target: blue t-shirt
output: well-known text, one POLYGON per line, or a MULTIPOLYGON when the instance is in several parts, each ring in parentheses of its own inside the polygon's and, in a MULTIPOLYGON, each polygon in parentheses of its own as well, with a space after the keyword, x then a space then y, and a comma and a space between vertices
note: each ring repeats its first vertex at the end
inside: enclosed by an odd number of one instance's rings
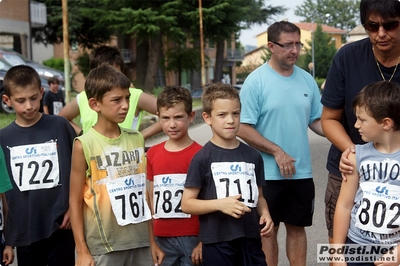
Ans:
MULTIPOLYGON (((320 94, 316 83, 310 74, 296 66, 291 76, 287 77, 282 76, 276 72, 266 63, 249 74, 242 87, 240 94, 242 106, 241 117, 241 123, 250 124, 264 137, 281 147, 285 152, 295 159, 296 174, 293 175, 293 179, 303 179, 312 177, 312 173, 311 158, 308 137, 308 126, 321 116, 322 105, 320 103, 320 94)), ((286 178, 280 175, 279 168, 273 156, 267 153, 261 152, 264 161, 265 177, 266 180, 278 180, 286 178)))

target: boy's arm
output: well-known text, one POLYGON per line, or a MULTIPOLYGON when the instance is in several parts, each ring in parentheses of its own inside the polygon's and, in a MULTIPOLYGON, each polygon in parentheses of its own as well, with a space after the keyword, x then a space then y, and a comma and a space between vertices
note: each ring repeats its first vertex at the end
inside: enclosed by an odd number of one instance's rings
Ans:
MULTIPOLYGON (((351 211, 354 204, 354 200, 358 187, 359 183, 359 179, 358 172, 354 170, 354 173, 350 175, 347 175, 347 181, 342 181, 342 185, 340 191, 339 197, 336 206, 334 217, 333 244, 345 244, 347 235, 349 227, 351 220, 351 211)), ((356 165, 356 154, 350 154, 349 159, 356 165)))
MULTIPOLYGON (((156 266, 161 265, 162 262, 165 255, 163 251, 160 249, 155 240, 154 234, 153 223, 153 219, 152 219, 148 221, 149 239, 151 252, 153 263, 153 265, 156 266)), ((152 206, 152 201, 148 191, 146 191, 146 198, 147 204, 148 204, 152 214, 154 213, 152 206)), ((152 194, 152 187, 150 184, 151 196, 152 194)), ((154 185, 152 181, 150 182, 154 185)))
MULTIPOLYGON (((6 244, 3 253, 3 261, 5 265, 8 265, 13 263, 15 255, 13 251, 13 247, 6 244)), ((4 233, 7 228, 5 227, 7 226, 6 222, 8 214, 8 204, 4 193, 1 193, 1 197, 3 204, 3 229, 4 227, 3 231, 4 233)))
POLYGON ((44 105, 43 107, 43 111, 45 114, 49 114, 49 110, 47 105, 44 105))
POLYGON ((239 218, 247 212, 251 211, 249 207, 239 201, 241 195, 232 196, 221 199, 205 200, 197 199, 198 193, 199 195, 200 188, 186 187, 185 186, 182 198, 182 205, 181 205, 183 212, 192 214, 197 215, 201 215, 211 213, 216 211, 220 211, 235 218, 239 218))
POLYGON ((90 253, 85 240, 84 231, 83 202, 83 195, 84 187, 86 176, 87 164, 84 156, 82 144, 78 139, 74 143, 72 154, 72 159, 70 181, 70 218, 74 237, 76 246, 77 258, 76 265, 88 266, 95 266, 94 260, 90 253))
POLYGON ((199 242, 197 246, 192 250, 191 258, 192 262, 192 264, 198 266, 196 265, 201 265, 203 264, 202 257, 202 242, 199 242))
POLYGON ((270 215, 268 205, 263 195, 262 187, 260 186, 259 185, 258 190, 259 193, 258 198, 257 211, 260 217, 260 221, 259 222, 260 226, 264 225, 262 229, 261 230, 261 236, 265 236, 266 237, 270 236, 273 231, 274 224, 270 215))
POLYGON ((153 136, 158 133, 162 132, 162 127, 160 122, 157 122, 148 127, 143 129, 140 131, 143 136, 145 140, 153 136))
POLYGON ((157 114, 157 100, 155 97, 144 92, 140 94, 137 106, 138 110, 137 111, 143 110, 149 113, 153 114, 157 114))
POLYGON ((76 124, 73 121, 73 119, 77 117, 80 114, 79 109, 79 108, 76 97, 73 100, 63 107, 60 111, 58 115, 61 116, 65 117, 70 123, 73 128, 74 128, 77 135, 81 132, 82 129, 76 124))

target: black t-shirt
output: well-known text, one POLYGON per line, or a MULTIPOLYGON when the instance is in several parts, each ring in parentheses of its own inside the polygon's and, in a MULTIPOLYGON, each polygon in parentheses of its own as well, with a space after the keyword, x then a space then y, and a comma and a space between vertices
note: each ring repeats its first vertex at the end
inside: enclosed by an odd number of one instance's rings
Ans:
POLYGON ((42 105, 44 106, 48 106, 49 114, 52 115, 58 115, 58 113, 65 104, 64 98, 63 94, 61 90, 58 90, 57 93, 55 93, 49 90, 45 92, 42 101, 42 105), (54 102, 57 102, 57 106, 55 109, 54 106, 54 102), (53 112, 56 111, 56 113, 53 112))
MULTIPOLYGON (((367 38, 362 40, 347 44, 338 50, 334 58, 328 74, 321 101, 324 106, 333 109, 344 109, 342 123, 344 127, 354 144, 363 144, 364 142, 361 138, 358 130, 354 128, 356 118, 352 106, 352 102, 357 93, 365 86, 373 82, 382 81, 381 75, 376 63, 372 49, 372 45, 369 39, 367 38)), ((332 144, 328 155, 327 166, 328 171, 340 177, 339 167, 338 167, 341 155, 341 152, 332 144)), ((380 64, 380 68, 386 80, 389 80, 394 71, 395 66, 388 68, 380 64)), ((400 66, 393 77, 392 82, 400 83, 400 66)))
POLYGON ((5 193, 9 209, 7 220, 7 228, 5 234, 6 244, 14 246, 27 246, 34 242, 45 239, 51 236, 54 231, 58 229, 62 221, 64 213, 69 209, 69 185, 73 139, 77 136, 72 127, 65 118, 57 116, 52 116, 43 114, 41 118, 35 125, 28 127, 20 127, 14 122, 0 131, 0 142, 4 152, 7 166, 13 189, 5 193), (44 148, 39 151, 33 144, 51 143, 56 141, 56 146, 58 157, 59 171, 59 182, 56 187, 51 188, 21 191, 19 186, 14 180, 10 162, 14 159, 10 157, 10 148, 28 145, 22 149, 26 151, 20 156, 26 158, 21 162, 17 164, 13 163, 13 167, 20 171, 30 168, 39 171, 31 171, 27 176, 32 183, 38 182, 51 181, 52 177, 46 179, 44 173, 40 174, 40 170, 44 170, 45 173, 51 170, 51 166, 55 166, 54 162, 42 162, 38 159, 40 154, 50 152, 44 148))
MULTIPOLYGON (((253 148, 241 143, 236 149, 223 149, 208 141, 204 146, 193 158, 189 167, 185 184, 185 187, 191 187, 200 188, 198 198, 204 200, 217 199, 216 187, 211 167, 213 163, 230 163, 232 172, 239 169, 240 163, 247 163, 254 164, 255 168, 256 186, 263 186, 265 183, 263 160, 259 152, 253 148)), ((204 244, 208 244, 226 241, 230 241, 241 237, 252 238, 260 238, 259 216, 256 208, 251 208, 251 212, 244 215, 238 219, 232 217, 219 211, 202 215, 199 215, 200 227, 200 239, 204 244)), ((243 195, 244 190, 249 188, 246 184, 241 187, 243 195)), ((230 182, 235 188, 239 183, 230 182)))

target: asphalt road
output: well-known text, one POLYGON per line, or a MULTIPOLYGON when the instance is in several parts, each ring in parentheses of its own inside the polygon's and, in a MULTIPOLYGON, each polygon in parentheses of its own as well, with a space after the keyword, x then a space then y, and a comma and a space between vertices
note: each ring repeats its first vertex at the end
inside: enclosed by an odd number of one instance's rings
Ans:
MULTIPOLYGON (((327 263, 317 263, 317 244, 324 244, 328 243, 327 229, 325 225, 324 202, 325 189, 326 187, 328 173, 325 167, 327 154, 331 143, 325 138, 321 137, 309 130, 309 136, 311 151, 313 173, 316 193, 315 200, 315 208, 312 226, 306 229, 308 239, 307 266, 328 265, 327 263)), ((190 126, 189 133, 192 139, 203 145, 211 138, 212 134, 210 128, 204 123, 190 126)), ((280 250, 279 253, 279 266, 290 266, 285 252, 285 240, 286 234, 284 225, 281 224, 278 238, 280 250)), ((150 146, 167 139, 165 136, 146 140, 146 146, 150 146)))

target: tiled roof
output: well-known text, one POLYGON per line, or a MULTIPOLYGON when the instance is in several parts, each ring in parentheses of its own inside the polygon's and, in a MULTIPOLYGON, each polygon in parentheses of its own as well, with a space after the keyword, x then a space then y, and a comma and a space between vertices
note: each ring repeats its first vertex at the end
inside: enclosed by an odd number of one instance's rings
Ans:
MULTIPOLYGON (((321 25, 322 27, 322 31, 331 34, 347 34, 347 31, 345 30, 340 29, 325 25, 321 25)), ((317 23, 310 23, 304 22, 301 22, 297 23, 293 23, 301 29, 311 31, 315 31, 317 27, 317 23)))

